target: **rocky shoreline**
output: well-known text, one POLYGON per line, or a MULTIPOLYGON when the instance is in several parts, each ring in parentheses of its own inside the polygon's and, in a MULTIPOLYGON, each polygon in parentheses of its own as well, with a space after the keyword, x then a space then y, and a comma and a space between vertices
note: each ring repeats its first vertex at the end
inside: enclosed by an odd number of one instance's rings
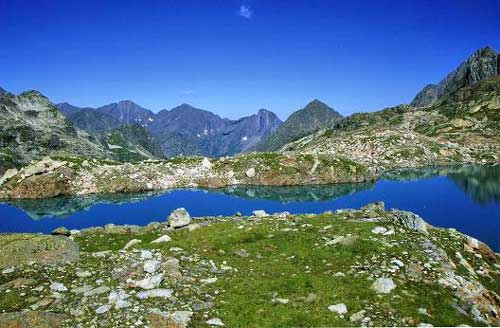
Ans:
POLYGON ((175 158, 168 160, 152 160, 134 163, 122 163, 93 159, 70 158, 60 159, 47 157, 22 168, 8 170, 0 180, 0 198, 45 198, 64 195, 79 195, 103 193, 138 192, 188 187, 217 188, 233 185, 255 185, 278 186, 325 184, 350 183, 358 183, 376 180, 376 174, 374 170, 343 157, 298 155, 288 156, 275 153, 253 153, 228 158, 212 159, 199 157, 183 158, 175 158))
POLYGON ((153 222, 144 227, 110 225, 80 230, 55 229, 53 236, 37 234, 1 234, 0 243, 3 251, 0 257, 0 326, 43 327, 116 327, 129 326, 146 327, 260 326, 349 326, 500 325, 500 257, 486 245, 453 229, 434 228, 414 213, 396 210, 385 210, 381 202, 358 209, 339 210, 318 215, 279 213, 271 215, 257 210, 252 216, 210 217, 192 219, 184 209, 173 211, 166 222, 153 222))

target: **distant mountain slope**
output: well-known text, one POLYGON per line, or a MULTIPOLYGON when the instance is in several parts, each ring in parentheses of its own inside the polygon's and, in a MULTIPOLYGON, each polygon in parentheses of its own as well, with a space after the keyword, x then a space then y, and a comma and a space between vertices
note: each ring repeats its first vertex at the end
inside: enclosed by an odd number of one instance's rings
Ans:
POLYGON ((125 125, 132 124, 147 124, 150 118, 154 115, 153 112, 140 106, 129 100, 125 100, 117 103, 114 103, 97 108, 97 111, 107 114, 113 117, 123 124, 125 125))
POLYGON ((124 125, 112 130, 108 133, 101 136, 101 139, 106 149, 107 149, 112 153, 112 157, 118 160, 122 161, 141 160, 147 158, 159 158, 163 157, 161 147, 154 136, 146 129, 139 125, 136 124, 132 125, 124 125))
POLYGON ((86 109, 84 110, 75 111, 70 114, 65 116, 73 123, 73 125, 77 128, 81 129, 90 133, 103 132, 107 132, 122 125, 122 123, 112 116, 98 111, 94 109, 86 109))
POLYGON ((179 106, 171 110, 163 110, 156 114, 129 101, 120 102, 97 108, 80 108, 67 103, 57 104, 60 109, 75 126, 90 133, 107 132, 122 125, 139 124, 149 130, 159 142, 163 152, 166 156, 187 155, 201 155, 214 157, 231 155, 252 149, 262 138, 267 136, 276 130, 282 122, 275 114, 267 110, 261 110, 256 114, 236 120, 224 119, 214 113, 185 104, 179 106))
POLYGON ((87 134, 74 128, 71 123, 64 116, 47 98, 37 91, 28 91, 16 96, 10 93, 0 93, 0 170, 33 160, 48 155, 77 155, 101 158, 106 156, 105 151, 97 144, 91 141, 91 137, 87 134))
POLYGON ((416 96, 410 104, 413 107, 422 107, 431 105, 437 101, 440 97, 455 91, 461 88, 475 84, 483 80, 495 77, 500 75, 500 54, 496 53, 491 47, 486 47, 478 50, 454 71, 450 73, 441 81, 437 84, 430 84, 424 87, 416 96))
POLYGON ((238 153, 249 151, 254 149, 257 144, 264 138, 270 135, 280 127, 283 122, 272 112, 265 109, 260 109, 257 114, 242 118, 236 121, 231 121, 227 123, 225 128, 222 133, 221 141, 219 147, 219 152, 222 154, 232 155, 238 153))
POLYGON ((256 145, 256 151, 273 151, 279 149, 284 145, 316 131, 330 126, 342 118, 342 115, 317 99, 308 104, 302 109, 295 112, 273 133, 256 145))
POLYGON ((409 110, 407 105, 398 106, 373 113, 360 113, 352 115, 342 120, 329 129, 319 131, 282 147, 281 152, 318 155, 319 154, 331 154, 343 156, 362 164, 384 170, 393 168, 472 163, 500 163, 500 76, 463 87, 442 97, 431 106, 409 110))

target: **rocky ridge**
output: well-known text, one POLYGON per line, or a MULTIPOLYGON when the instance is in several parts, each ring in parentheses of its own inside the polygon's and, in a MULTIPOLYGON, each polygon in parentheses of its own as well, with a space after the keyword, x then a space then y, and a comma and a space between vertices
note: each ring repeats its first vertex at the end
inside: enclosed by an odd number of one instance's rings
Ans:
POLYGON ((484 80, 500 76, 500 54, 496 53, 490 46, 479 49, 464 62, 454 71, 449 74, 441 81, 437 84, 430 84, 424 87, 417 95, 409 105, 413 107, 424 107, 432 105, 441 97, 464 87, 471 86, 484 80))
POLYGON ((280 150, 286 154, 327 154, 337 156, 344 156, 369 167, 385 170, 397 168, 455 164, 464 163, 500 163, 500 78, 493 78, 458 90, 442 98, 429 108, 411 109, 407 106, 399 106, 372 113, 355 114, 340 121, 330 129, 317 132, 285 146, 280 150))
POLYGON ((49 262, 36 260, 38 253, 17 246, 23 261, 3 262, 6 253, 0 256, 0 325, 44 324, 53 327, 120 327, 124 326, 175 327, 245 326, 249 323, 262 327, 281 326, 415 326, 500 325, 500 258, 486 245, 453 229, 435 229, 414 213, 396 210, 386 211, 380 202, 355 210, 340 210, 319 215, 281 213, 271 214, 256 210, 253 216, 210 217, 192 219, 184 209, 175 210, 166 223, 154 222, 144 227, 109 225, 81 230, 56 229, 55 236, 37 236, 26 234, 0 235, 0 245, 18 244, 31 239, 34 248, 51 240, 79 246, 78 257, 66 258, 51 249, 43 251, 54 259, 49 262))

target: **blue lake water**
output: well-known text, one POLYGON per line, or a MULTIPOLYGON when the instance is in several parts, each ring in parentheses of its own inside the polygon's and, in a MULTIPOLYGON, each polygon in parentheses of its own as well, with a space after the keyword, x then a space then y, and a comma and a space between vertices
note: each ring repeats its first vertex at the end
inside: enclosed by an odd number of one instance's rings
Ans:
POLYGON ((381 200, 385 202, 387 208, 395 208, 413 211, 435 226, 444 227, 451 227, 484 241, 497 251, 500 251, 500 166, 494 167, 475 167, 437 168, 414 171, 403 171, 386 174, 377 183, 336 185, 330 186, 272 187, 238 186, 215 190, 175 190, 163 193, 156 193, 105 195, 78 197, 63 197, 40 200, 22 200, 0 203, 0 232, 49 232, 59 226, 75 229, 103 225, 108 223, 144 225, 152 221, 164 221, 171 211, 179 207, 184 207, 194 216, 231 215, 239 211, 244 214, 249 214, 256 209, 263 209, 270 213, 284 211, 295 213, 315 213, 342 208, 358 208, 368 203, 381 200))

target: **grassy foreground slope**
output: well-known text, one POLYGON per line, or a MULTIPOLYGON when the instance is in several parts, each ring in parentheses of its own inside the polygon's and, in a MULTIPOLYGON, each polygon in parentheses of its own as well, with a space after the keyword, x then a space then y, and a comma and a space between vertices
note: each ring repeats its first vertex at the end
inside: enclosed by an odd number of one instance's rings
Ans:
POLYGON ((500 325, 500 266, 498 256, 485 245, 452 229, 432 228, 414 214, 397 210, 385 211, 382 204, 373 204, 359 210, 346 210, 318 215, 290 215, 286 213, 268 216, 263 213, 250 217, 205 218, 184 222, 185 226, 174 230, 161 223, 152 223, 145 227, 109 225, 105 227, 72 232, 70 237, 34 235, 0 235, 0 243, 5 250, 19 249, 15 258, 5 252, 0 257, 0 325, 38 320, 54 327, 80 325, 84 326, 121 327, 125 325, 147 325, 151 327, 205 327, 221 322, 230 327, 405 326, 424 324, 447 326, 465 325, 500 325), (79 246, 79 254, 61 251, 62 240, 79 246), (27 253, 22 240, 29 240, 31 247, 27 253), (59 242, 55 245, 36 249, 36 245, 54 245, 53 239, 59 242), (161 243, 152 242, 165 234, 161 243))

